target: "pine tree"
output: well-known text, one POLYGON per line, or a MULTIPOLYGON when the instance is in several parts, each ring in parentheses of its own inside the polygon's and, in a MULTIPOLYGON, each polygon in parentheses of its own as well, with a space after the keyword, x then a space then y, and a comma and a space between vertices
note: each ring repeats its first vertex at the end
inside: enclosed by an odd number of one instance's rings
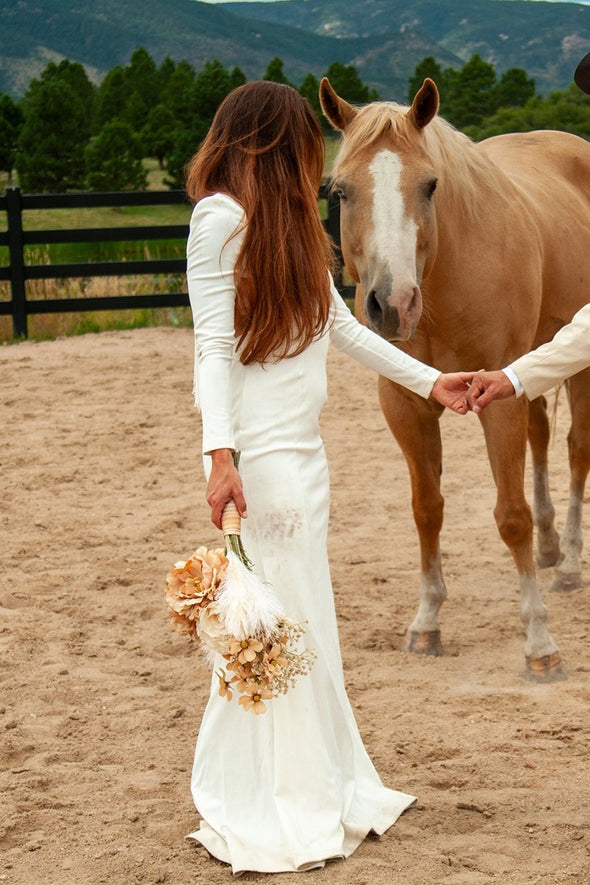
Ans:
POLYGON ((364 104, 369 102, 378 100, 379 96, 376 90, 370 88, 362 82, 355 66, 351 65, 346 66, 339 62, 333 62, 329 67, 325 75, 329 80, 331 84, 340 97, 354 104, 364 104))
POLYGON ((84 150, 90 138, 92 121, 94 90, 82 66, 63 60, 58 66, 51 62, 38 80, 33 80, 22 102, 24 121, 18 141, 16 166, 21 186, 28 191, 58 191, 82 188, 84 183, 84 150))
POLYGON ((16 157, 18 139, 23 123, 23 116, 20 107, 14 102, 10 96, 3 94, 0 98, 0 169, 8 175, 9 181, 11 179, 16 157))
POLYGON ((134 189, 145 189, 147 182, 147 175, 142 163, 143 147, 140 139, 126 122, 115 120, 106 124, 99 134, 85 150, 86 184, 91 190, 104 191, 134 189))
POLYGON ((278 57, 274 57, 269 63, 266 71, 263 76, 263 80, 274 82, 287 85, 292 85, 285 75, 283 67, 283 61, 278 57))

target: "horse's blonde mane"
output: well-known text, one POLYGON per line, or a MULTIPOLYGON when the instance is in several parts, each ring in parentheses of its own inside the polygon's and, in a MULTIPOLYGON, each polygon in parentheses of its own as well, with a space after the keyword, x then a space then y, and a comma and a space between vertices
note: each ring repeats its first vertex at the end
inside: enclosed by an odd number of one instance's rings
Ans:
POLYGON ((337 179, 344 164, 362 150, 369 148, 384 138, 390 137, 392 142, 411 150, 419 147, 429 158, 443 185, 444 198, 454 201, 469 218, 476 214, 477 201, 488 186, 497 192, 501 191, 500 181, 504 176, 500 169, 488 158, 478 150, 474 142, 437 114, 423 130, 417 130, 407 116, 409 107, 392 102, 375 102, 360 109, 344 136, 333 166, 332 179, 337 179))

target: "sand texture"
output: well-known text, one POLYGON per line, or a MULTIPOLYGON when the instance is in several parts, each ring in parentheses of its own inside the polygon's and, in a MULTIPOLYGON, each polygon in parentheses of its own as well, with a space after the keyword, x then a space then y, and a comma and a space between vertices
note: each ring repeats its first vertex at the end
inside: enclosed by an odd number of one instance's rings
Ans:
MULTIPOLYGON (((219 885, 232 881, 230 871, 183 837, 199 824, 189 791, 193 748, 209 685, 208 669, 196 648, 172 630, 163 603, 167 567, 199 545, 220 546, 220 536, 209 521, 200 456, 200 419, 191 402, 192 338, 190 330, 148 329, 6 346, 0 350, 2 505, 0 724, 0 881, 17 885, 153 885, 219 885)), ((369 838, 350 859, 302 876, 313 885, 520 885, 587 885, 590 881, 590 609, 587 588, 561 595, 550 592, 551 570, 540 573, 551 629, 559 644, 570 679, 559 684, 533 685, 523 680, 524 658, 515 569, 493 523, 494 490, 478 419, 443 416, 446 514, 442 545, 449 597, 441 613, 445 656, 438 659, 402 654, 400 642, 417 606, 419 559, 405 464, 378 408, 375 376, 335 351, 329 357, 330 397, 322 421, 332 478, 331 559, 347 685, 365 743, 385 783, 419 796, 418 804, 381 838, 369 838)), ((561 396, 551 450, 551 487, 560 530, 568 501, 567 403, 561 396)), ((293 883, 293 875, 245 875, 244 882, 293 883)))

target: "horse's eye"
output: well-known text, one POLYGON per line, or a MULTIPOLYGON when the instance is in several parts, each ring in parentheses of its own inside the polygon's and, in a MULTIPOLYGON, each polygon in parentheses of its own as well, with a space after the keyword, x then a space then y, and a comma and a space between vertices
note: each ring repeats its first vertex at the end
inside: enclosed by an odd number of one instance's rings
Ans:
POLYGON ((437 186, 437 179, 435 178, 428 182, 427 187, 427 197, 430 201, 435 191, 437 186))
POLYGON ((335 186, 334 191, 338 198, 341 202, 345 202, 346 200, 346 194, 344 190, 341 186, 335 186))

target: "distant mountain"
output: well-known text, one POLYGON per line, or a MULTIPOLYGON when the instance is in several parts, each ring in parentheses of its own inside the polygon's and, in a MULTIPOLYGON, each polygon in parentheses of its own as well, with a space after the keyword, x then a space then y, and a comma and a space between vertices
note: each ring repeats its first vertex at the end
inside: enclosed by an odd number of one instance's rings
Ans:
POLYGON ((378 89, 383 98, 404 99, 409 76, 425 55, 432 55, 444 66, 460 66, 476 51, 500 72, 514 66, 523 67, 535 79, 539 93, 569 86, 577 60, 590 48, 590 7, 572 3, 534 3, 517 0, 301 0, 260 3, 234 2, 215 4, 184 0, 96 0, 92 3, 69 0, 0 0, 0 91, 19 97, 50 60, 68 59, 81 62, 96 83, 117 64, 126 65, 133 51, 143 45, 158 64, 168 55, 175 60, 187 59, 198 71, 208 60, 217 59, 227 67, 240 66, 250 80, 262 75, 273 56, 282 58, 287 76, 298 85, 309 71, 321 76, 333 60, 355 65, 364 81, 378 89))
MULTIPOLYGON (((553 3, 518 0, 391 0, 284 0, 284 2, 260 3, 230 2, 221 4, 223 8, 241 15, 254 15, 265 20, 340 39, 373 39, 377 54, 390 34, 406 37, 410 44, 416 35, 435 44, 439 51, 433 54, 440 60, 443 52, 456 56, 464 63, 477 51, 485 61, 493 64, 499 73, 512 67, 522 67, 535 79, 538 91, 544 93, 556 88, 566 88, 572 81, 575 66, 584 53, 590 51, 590 6, 567 2, 553 3)), ((379 79, 379 65, 374 65, 369 50, 354 62, 365 80, 379 79)), ((412 71, 418 61, 410 45, 404 69, 412 71)))

